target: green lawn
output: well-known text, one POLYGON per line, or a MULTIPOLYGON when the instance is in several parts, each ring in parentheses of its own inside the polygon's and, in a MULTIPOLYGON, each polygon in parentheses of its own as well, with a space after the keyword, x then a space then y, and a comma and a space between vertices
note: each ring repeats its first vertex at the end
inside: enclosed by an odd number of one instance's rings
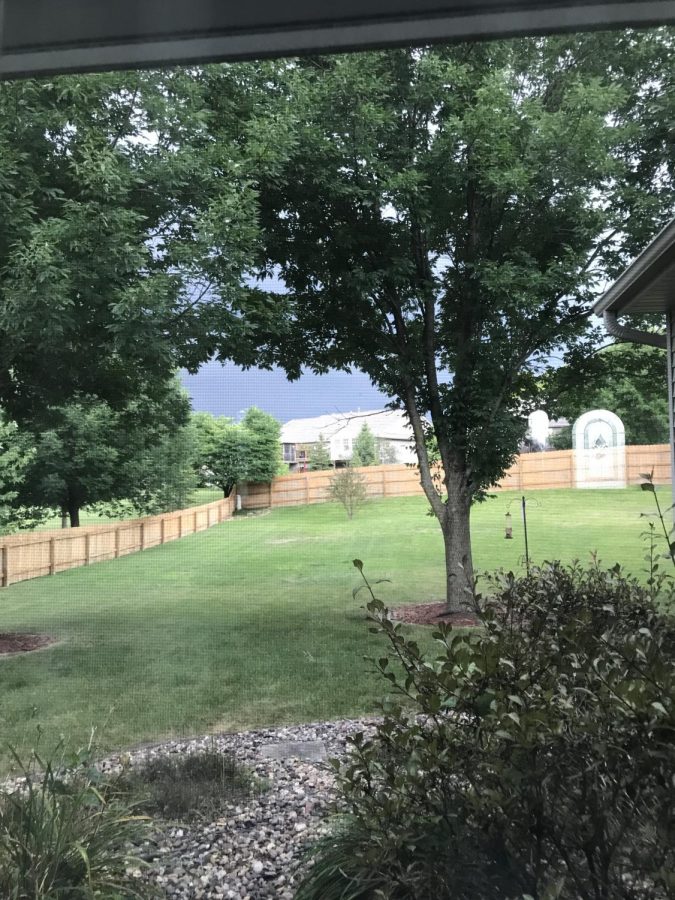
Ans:
MULTIPOLYGON (((189 507, 209 503, 221 499, 223 495, 221 490, 216 488, 197 488, 190 499, 189 507)), ((91 525, 99 525, 118 520, 109 516, 101 515, 96 512, 85 507, 81 512, 80 517, 80 523, 82 526, 91 525)), ((40 531, 57 529, 61 529, 61 520, 59 516, 55 516, 39 525, 35 530, 40 531)))
MULTIPOLYGON (((390 603, 443 598, 442 546, 438 529, 422 497, 370 502, 351 522, 336 504, 290 508, 238 519, 165 546, 114 561, 13 585, 0 592, 0 630, 39 630, 56 634, 63 643, 44 652, 0 660, 0 728, 3 740, 22 748, 35 742, 37 725, 45 729, 47 745, 62 735, 69 744, 83 742, 94 725, 108 749, 171 735, 342 717, 371 712, 383 685, 368 674, 363 655, 379 653, 380 640, 369 634, 351 590, 359 581, 350 560, 360 556, 370 577, 390 577, 393 583, 381 585, 381 597, 390 603)), ((532 493, 528 519, 532 558, 588 559, 594 549, 607 566, 619 561, 638 574, 643 564, 641 511, 651 511, 651 497, 634 489, 622 491, 551 491, 532 493)), ((517 501, 511 504, 515 540, 504 540, 504 513, 515 494, 502 494, 477 507, 472 518, 476 565, 483 569, 517 566, 522 553, 522 529, 517 501)))

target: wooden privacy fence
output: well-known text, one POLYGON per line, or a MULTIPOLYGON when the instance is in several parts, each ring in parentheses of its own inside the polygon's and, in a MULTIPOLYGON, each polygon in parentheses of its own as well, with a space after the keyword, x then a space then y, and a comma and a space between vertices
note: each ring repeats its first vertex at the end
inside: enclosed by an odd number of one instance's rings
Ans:
MULTIPOLYGON (((327 501, 330 480, 334 472, 330 471, 300 472, 278 477, 270 484, 245 484, 238 487, 244 509, 257 509, 318 503, 327 501)), ((576 487, 575 450, 521 454, 494 490, 529 490, 576 487)), ((375 498, 418 495, 423 493, 416 467, 398 464, 358 468, 365 479, 367 496, 375 498)), ((654 470, 654 481, 658 484, 667 484, 671 481, 670 447, 665 445, 629 446, 625 448, 626 460, 625 471, 627 484, 636 486, 640 481, 640 474, 654 470)))
POLYGON ((85 526, 80 528, 0 536, 1 570, 1 583, 3 587, 16 582, 45 575, 49 575, 72 568, 112 559, 154 547, 206 529, 231 517, 235 507, 235 496, 203 505, 154 516, 116 522, 98 526, 85 526))
MULTIPOLYGON (((204 505, 155 516, 72 529, 0 536, 1 572, 1 587, 20 581, 123 556, 159 545, 208 528, 232 517, 236 500, 234 492, 230 497, 204 505)), ((243 509, 249 510, 320 503, 327 500, 330 480, 335 472, 327 471, 296 473, 278 477, 270 484, 246 484, 238 486, 243 509)), ((494 490, 528 490, 576 487, 574 450, 521 455, 494 490)), ((416 467, 403 465, 384 465, 357 469, 365 477, 367 496, 374 498, 409 496, 423 494, 416 467)), ((628 484, 639 484, 641 473, 654 471, 655 484, 670 483, 670 450, 668 445, 626 446, 626 480, 628 484)))

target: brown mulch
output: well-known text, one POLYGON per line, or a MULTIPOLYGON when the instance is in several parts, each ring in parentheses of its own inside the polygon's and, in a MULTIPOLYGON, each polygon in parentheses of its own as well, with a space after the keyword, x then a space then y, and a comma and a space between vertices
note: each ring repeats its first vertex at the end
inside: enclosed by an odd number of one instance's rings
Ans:
POLYGON ((391 610, 392 619, 409 624, 426 625, 434 626, 442 622, 458 627, 474 627, 480 624, 479 620, 469 611, 458 613, 447 613, 445 602, 434 602, 422 604, 409 604, 397 607, 391 610))
POLYGON ((0 655, 31 652, 37 650, 42 649, 56 643, 56 638, 46 634, 32 633, 8 633, 0 632, 0 655))

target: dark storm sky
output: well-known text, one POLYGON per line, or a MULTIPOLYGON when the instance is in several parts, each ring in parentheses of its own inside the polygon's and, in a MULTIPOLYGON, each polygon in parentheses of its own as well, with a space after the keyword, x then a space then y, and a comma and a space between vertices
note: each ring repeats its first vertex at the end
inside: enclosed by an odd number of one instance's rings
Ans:
POLYGON ((231 363, 224 365, 214 361, 204 365, 195 376, 182 372, 182 381, 191 397, 194 410, 236 418, 251 406, 257 406, 283 422, 293 418, 309 417, 329 413, 382 408, 388 399, 371 385, 369 378, 360 372, 351 374, 336 372, 320 376, 308 373, 295 382, 289 382, 282 371, 243 370, 231 363))

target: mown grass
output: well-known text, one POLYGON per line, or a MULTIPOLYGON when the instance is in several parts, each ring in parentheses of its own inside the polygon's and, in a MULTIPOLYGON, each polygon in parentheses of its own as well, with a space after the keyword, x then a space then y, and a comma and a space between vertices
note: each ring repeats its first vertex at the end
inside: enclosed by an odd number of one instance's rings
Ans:
MULTIPOLYGON (((360 557, 369 576, 393 580, 379 587, 380 597, 391 604, 442 599, 444 579, 441 533, 421 497, 369 502, 350 522, 335 503, 292 508, 236 519, 180 541, 117 560, 13 585, 0 592, 0 630, 38 630, 56 635, 62 643, 43 652, 0 660, 0 735, 20 750, 34 743, 38 724, 46 733, 41 746, 62 736, 68 746, 85 743, 92 726, 107 749, 170 736, 350 716, 373 712, 384 685, 370 674, 363 656, 380 654, 381 641, 368 632, 361 606, 366 598, 352 599, 352 588, 359 582, 350 560, 360 557)), ((644 567, 641 511, 650 512, 652 497, 634 489, 607 491, 544 491, 531 494, 528 516, 531 558, 588 559, 594 550, 607 566, 619 562, 637 574, 644 567)), ((519 567, 523 549, 518 495, 504 493, 476 507, 472 519, 477 568, 519 567), (504 540, 504 516, 510 503, 515 540, 504 540)))

